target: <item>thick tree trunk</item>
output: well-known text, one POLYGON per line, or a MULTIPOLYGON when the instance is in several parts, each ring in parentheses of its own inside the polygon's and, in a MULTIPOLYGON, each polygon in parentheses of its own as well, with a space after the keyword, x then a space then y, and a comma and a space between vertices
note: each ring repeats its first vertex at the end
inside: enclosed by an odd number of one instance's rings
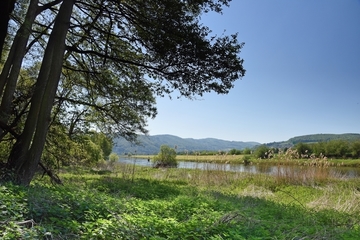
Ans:
POLYGON ((12 12, 14 8, 16 0, 1 0, 0 3, 0 61, 2 57, 2 52, 7 34, 8 24, 10 19, 10 15, 12 12))
POLYGON ((57 88, 61 74, 62 67, 65 48, 65 41, 75 0, 64 0, 57 15, 54 26, 47 45, 31 102, 31 107, 25 125, 24 130, 11 151, 8 161, 8 167, 14 171, 17 183, 23 185, 28 185, 31 181, 34 175, 42 154, 51 117, 51 111, 55 97, 57 88))
MULTIPOLYGON (((0 75, 0 94, 1 98, 0 113, 0 121, 3 126, 6 126, 9 118, 12 105, 12 101, 21 67, 22 62, 25 55, 26 47, 29 37, 31 33, 31 27, 35 19, 39 0, 31 0, 28 9, 24 22, 17 32, 12 45, 8 56, 0 75)), ((2 138, 2 134, 5 129, 0 128, 0 139, 2 138)))

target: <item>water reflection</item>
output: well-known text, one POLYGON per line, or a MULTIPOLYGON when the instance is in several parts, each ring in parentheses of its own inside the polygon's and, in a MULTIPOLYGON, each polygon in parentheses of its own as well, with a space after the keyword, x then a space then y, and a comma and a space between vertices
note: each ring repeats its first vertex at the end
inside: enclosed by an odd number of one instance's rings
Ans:
MULTIPOLYGON (((209 170, 216 170, 237 172, 258 173, 272 174, 273 175, 280 174, 284 175, 289 174, 297 174, 299 175, 306 170, 308 172, 310 167, 314 172, 319 170, 324 171, 326 175, 330 177, 345 178, 355 178, 360 177, 360 168, 342 167, 334 167, 320 168, 305 166, 274 166, 262 164, 258 165, 231 164, 219 163, 208 163, 198 162, 182 161, 178 161, 178 168, 194 169, 209 170)), ((152 163, 148 159, 132 158, 120 158, 119 162, 129 164, 133 164, 137 165, 142 166, 152 167, 152 163)))

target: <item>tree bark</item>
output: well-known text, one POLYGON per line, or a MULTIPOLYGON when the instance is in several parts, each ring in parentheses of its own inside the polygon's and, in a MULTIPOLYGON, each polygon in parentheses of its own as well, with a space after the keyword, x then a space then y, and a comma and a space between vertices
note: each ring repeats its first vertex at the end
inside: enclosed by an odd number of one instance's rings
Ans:
POLYGON ((0 3, 0 61, 2 57, 2 52, 7 34, 8 24, 10 19, 10 15, 12 12, 14 8, 16 0, 1 0, 0 3))
MULTIPOLYGON (((8 56, 0 75, 0 94, 1 98, 0 113, 0 120, 1 124, 5 126, 7 125, 11 110, 13 97, 17 83, 23 59, 25 55, 27 42, 31 33, 31 27, 35 19, 39 0, 31 0, 28 9, 24 22, 21 26, 17 32, 12 45, 8 56)), ((4 129, 0 127, 0 139, 4 130, 4 129)))
POLYGON ((59 12, 56 18, 55 23, 46 48, 32 99, 31 100, 31 105, 24 129, 11 151, 8 161, 8 167, 14 171, 17 183, 23 185, 28 185, 34 176, 37 167, 40 161, 46 138, 51 117, 51 111, 55 97, 57 88, 61 74, 65 48, 65 41, 67 32, 69 28, 72 11, 75 0, 64 0, 60 7, 59 12))

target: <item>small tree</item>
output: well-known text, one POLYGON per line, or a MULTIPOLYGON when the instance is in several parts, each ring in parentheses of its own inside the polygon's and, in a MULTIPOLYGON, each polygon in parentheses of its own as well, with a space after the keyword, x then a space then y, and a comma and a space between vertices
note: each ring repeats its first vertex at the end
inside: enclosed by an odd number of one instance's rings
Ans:
POLYGON ((252 152, 250 148, 247 148, 243 149, 242 153, 245 154, 251 154, 251 152, 252 152))
POLYGON ((307 158, 312 154, 312 150, 310 145, 305 143, 300 142, 295 145, 295 148, 300 156, 303 158, 307 158))
POLYGON ((242 151, 237 149, 231 149, 229 152, 229 154, 234 155, 238 155, 242 154, 242 151))
POLYGON ((178 164, 176 160, 176 153, 175 149, 172 148, 167 145, 162 145, 160 148, 160 152, 154 157, 152 161, 153 161, 154 167, 177 167, 178 164))
POLYGON ((269 158, 269 156, 270 148, 265 145, 260 145, 262 146, 257 147, 255 151, 254 152, 255 157, 257 158, 264 159, 269 158))
POLYGON ((109 159, 110 163, 114 163, 118 161, 119 161, 120 158, 119 155, 113 152, 109 155, 109 159))

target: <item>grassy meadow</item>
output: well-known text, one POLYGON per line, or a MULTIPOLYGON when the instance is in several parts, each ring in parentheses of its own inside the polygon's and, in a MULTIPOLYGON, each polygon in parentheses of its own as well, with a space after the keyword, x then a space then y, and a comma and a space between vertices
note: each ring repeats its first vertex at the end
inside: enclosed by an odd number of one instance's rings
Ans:
POLYGON ((303 177, 291 172, 274 175, 227 172, 221 171, 178 169, 159 169, 120 164, 103 166, 99 169, 69 168, 61 170, 59 175, 63 181, 63 185, 52 185, 47 179, 40 176, 27 188, 6 184, 0 185, 0 239, 7 239, 295 239, 360 239, 360 179, 332 179, 324 177, 320 167, 313 167, 319 171, 303 172, 303 177))

